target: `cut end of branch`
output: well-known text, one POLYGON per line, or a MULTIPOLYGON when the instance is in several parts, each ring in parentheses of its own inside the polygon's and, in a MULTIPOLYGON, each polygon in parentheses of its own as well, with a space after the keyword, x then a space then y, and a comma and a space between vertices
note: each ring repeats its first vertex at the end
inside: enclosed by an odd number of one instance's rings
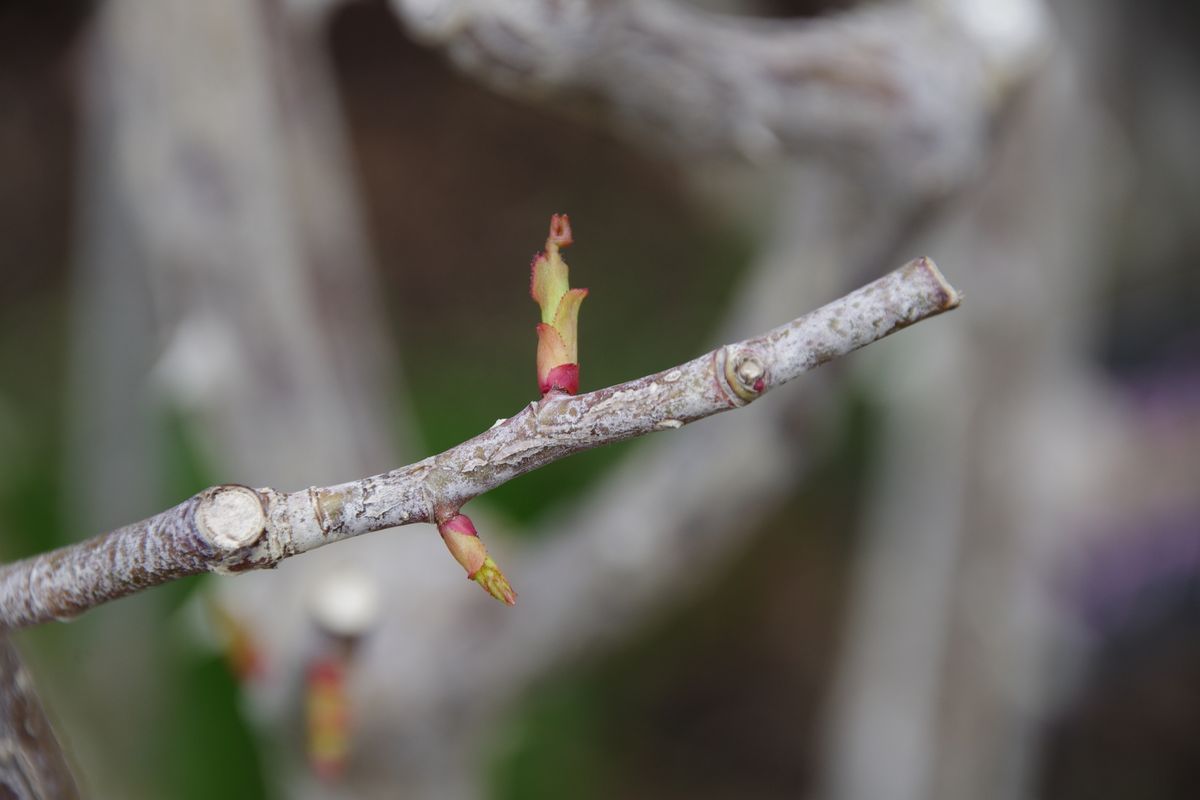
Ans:
POLYGON ((209 543, 222 552, 229 552, 253 544, 265 530, 267 521, 259 493, 248 487, 232 484, 215 486, 203 493, 196 508, 195 517, 197 528, 209 543))

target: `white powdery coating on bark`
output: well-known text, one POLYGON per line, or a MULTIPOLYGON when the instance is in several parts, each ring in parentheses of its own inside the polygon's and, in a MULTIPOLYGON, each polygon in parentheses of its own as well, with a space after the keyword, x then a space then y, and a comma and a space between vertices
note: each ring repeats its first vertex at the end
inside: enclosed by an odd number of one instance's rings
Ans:
POLYGON ((183 576, 208 571, 229 573, 274 566, 284 558, 349 537, 410 523, 444 521, 470 500, 514 478, 567 455, 660 430, 666 430, 743 405, 800 374, 920 320, 956 307, 961 299, 929 259, 921 258, 834 302, 763 335, 717 349, 666 371, 579 396, 551 395, 454 448, 414 464, 374 476, 329 487, 292 492, 227 485, 213 487, 152 518, 86 541, 0 568, 0 631, 70 617, 101 603, 183 576))

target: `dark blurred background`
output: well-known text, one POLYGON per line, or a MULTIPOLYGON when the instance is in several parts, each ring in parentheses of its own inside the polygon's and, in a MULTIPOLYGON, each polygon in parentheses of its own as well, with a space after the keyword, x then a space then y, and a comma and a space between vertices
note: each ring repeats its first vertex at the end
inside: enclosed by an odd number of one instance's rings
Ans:
MULTIPOLYGON (((0 3, 0 514, 0 560, 20 559, 157 511, 214 482, 237 480, 292 489, 361 475, 459 443, 533 399, 533 309, 525 273, 552 212, 570 212, 577 242, 567 254, 574 283, 591 289, 580 320, 583 386, 596 389, 677 363, 726 338, 739 287, 783 234, 760 211, 787 203, 762 169, 669 157, 587 113, 496 93, 449 64, 445 52, 413 40, 385 2, 349 2, 328 13, 306 45, 327 52, 330 83, 312 130, 340 119, 336 133, 294 145, 297 163, 336 140, 348 155, 342 188, 362 212, 331 234, 310 221, 359 211, 314 205, 296 213, 288 239, 311 251, 312 307, 282 306, 329 322, 328 362, 346 370, 346 338, 374 336, 363 397, 345 402, 368 428, 349 456, 334 438, 286 454, 295 471, 282 475, 224 447, 282 408, 264 394, 241 424, 212 421, 233 406, 217 396, 224 373, 195 366, 201 339, 226 301, 260 307, 243 284, 205 288, 201 239, 209 236, 232 274, 253 274, 260 263, 237 263, 271 214, 247 200, 243 222, 225 238, 220 219, 198 230, 152 172, 161 138, 134 136, 163 104, 154 75, 121 95, 147 65, 118 52, 154 38, 158 22, 96 3, 0 3), (147 279, 108 269, 169 253, 174 267, 147 279), (181 334, 184 298, 203 294, 210 306, 181 334), (160 202, 165 224, 151 227, 142 209, 160 202), (343 246, 357 264, 342 271, 343 246), (94 56, 99 38, 116 50, 94 56)), ((1016 656, 1007 637, 968 656, 948 645, 933 684, 960 684, 981 658, 1001 672, 1008 660, 1036 662, 1038 691, 1018 696, 1024 728, 1000 718, 988 734, 1020 737, 1014 764, 926 760, 922 796, 953 796, 957 770, 1020 775, 993 797, 1186 798, 1200 793, 1200 510, 1194 490, 1200 443, 1200 91, 1200 13, 1187 3, 1051 3, 1055 58, 1068 60, 1075 90, 1105 129, 1104 156, 1084 168, 1105 175, 1102 221, 1071 229, 1097 202, 1042 223, 1090 240, 1086 270, 1040 265, 1046 280, 1083 297, 1072 357, 1104 396, 1068 394, 1065 416, 1121 425, 1083 431, 1115 465, 1101 478, 1068 482, 1085 514, 1050 515, 1057 541, 1035 578, 1052 602, 1028 612, 1055 624, 1055 646, 1016 656)), ((482 776, 470 791, 448 783, 443 797, 788 797, 854 794, 839 777, 836 728, 854 619, 877 482, 888 452, 889 384, 836 366, 817 411, 783 411, 778 424, 806 442, 803 475, 754 519, 696 585, 674 592, 585 655, 559 660, 498 710, 460 769, 482 776)), ((263 689, 237 677, 210 621, 214 584, 236 578, 189 579, 17 638, 87 793, 98 798, 356 796, 354 770, 388 785, 366 754, 342 785, 294 778, 304 767, 300 684, 263 689)), ((597 483, 620 472, 643 442, 588 452, 517 480, 477 502, 515 539, 537 548, 597 483)), ((903 243, 950 241, 976 189, 992 200, 977 214, 1016 215, 1040 185, 994 197, 988 166, 907 222, 903 243)), ((777 2, 743 10, 762 17, 833 19, 854 3, 777 2)), ((1031 105, 1035 90, 1020 90, 990 124, 989 144, 998 152, 1031 105)), ((964 731, 955 693, 934 691, 928 705, 935 730, 964 731)), ((1006 281, 1003 265, 975 283, 963 264, 964 317, 1006 281)), ((206 197, 238 193, 199 158, 187 168, 206 197)), ((284 86, 287 125, 306 127, 306 82, 284 86)), ((970 584, 976 545, 963 538, 948 567, 970 584)), ((273 56, 272 69, 303 74, 304 49, 273 56)), ((1048 443, 1043 458, 1068 474, 1077 462, 1048 443)), ((284 368, 271 392, 309 394, 284 368)), ((196 126, 215 125, 212 141, 239 144, 201 108, 196 126)), ((833 297, 834 289, 792 301, 796 315, 833 297)), ((1003 324, 979 334, 1005 353, 1003 324)), ((238 167, 249 186, 279 177, 238 167)), ((931 251, 955 283, 960 266, 931 251)), ((487 600, 456 580, 444 590, 487 600)), ((304 649, 265 641, 267 655, 304 649)), ((984 412, 970 427, 1004 426, 984 412)), ((319 169, 298 183, 327 186, 319 169)), ((977 485, 960 499, 982 507, 977 485)), ((316 404, 295 418, 323 420, 316 404)), ((763 318, 743 336, 783 321, 763 318)), ((1012 325, 1041 325, 1015 313, 1012 325)))

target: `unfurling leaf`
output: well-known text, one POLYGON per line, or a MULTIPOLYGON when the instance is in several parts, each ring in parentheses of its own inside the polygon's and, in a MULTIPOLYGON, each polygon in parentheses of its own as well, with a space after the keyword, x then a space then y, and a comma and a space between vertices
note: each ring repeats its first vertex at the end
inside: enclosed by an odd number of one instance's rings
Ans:
POLYGON ((569 285, 569 269, 559 250, 571 244, 573 239, 568 216, 555 214, 551 219, 549 234, 543 251, 533 258, 530 291, 532 298, 540 305, 542 322, 538 326, 537 370, 539 389, 543 395, 553 392, 575 394, 578 390, 578 374, 577 329, 579 307, 589 290, 583 288, 571 289, 569 285))
POLYGON ((515 604, 517 596, 506 577, 490 556, 487 556, 480 570, 472 578, 493 597, 511 606, 515 604))
POLYGON ((515 605, 516 594, 495 561, 490 557, 471 520, 463 514, 457 514, 438 525, 438 530, 451 553, 467 573, 468 578, 475 581, 495 598, 509 605, 515 605))

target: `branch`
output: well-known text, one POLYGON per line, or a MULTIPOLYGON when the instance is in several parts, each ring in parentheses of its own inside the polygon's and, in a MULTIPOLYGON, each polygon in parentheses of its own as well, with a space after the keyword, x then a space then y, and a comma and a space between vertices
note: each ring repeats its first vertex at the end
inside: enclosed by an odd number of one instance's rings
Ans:
POLYGON ((974 172, 986 152, 988 124, 1000 97, 1026 74, 1044 41, 1045 15, 1034 0, 1006 3, 1005 25, 985 25, 975 5, 961 0, 873 4, 813 20, 750 20, 705 13, 676 2, 641 0, 582 0, 568 4, 546 0, 516 3, 487 0, 390 0, 412 35, 445 51, 462 70, 499 91, 549 103, 567 111, 592 112, 595 105, 639 140, 688 159, 735 155, 758 162, 782 155, 820 151, 862 166, 877 184, 886 178, 933 192, 974 172))
POLYGON ((28 674, 9 638, 0 634, 0 797, 22 800, 66 800, 79 797, 78 791, 67 761, 46 717, 28 674))
POLYGON ((553 393, 469 441, 415 464, 349 483, 288 493, 229 484, 212 487, 151 518, 77 544, 13 564, 0 570, 0 630, 69 618, 102 603, 181 577, 206 572, 230 573, 276 566, 283 559, 338 540, 401 525, 450 520, 466 502, 520 475, 575 452, 683 425, 748 403, 771 388, 922 319, 956 307, 961 299, 929 259, 921 258, 836 301, 761 336, 717 349, 675 368, 577 397, 553 393))
MULTIPOLYGON (((486 645, 478 638, 472 645, 498 683, 489 687, 493 697, 512 697, 560 664, 619 641, 665 605, 675 605, 745 545, 749 534, 805 481, 812 463, 811 436, 836 412, 838 371, 823 371, 806 377, 804 392, 779 396, 734 423, 699 427, 684 437, 661 437, 638 448, 579 501, 538 523, 540 531, 557 535, 528 538, 538 546, 518 547, 504 554, 504 566, 534 590, 521 614, 505 615, 486 645), (619 583, 622 591, 612 594, 610 587, 619 583)), ((826 166, 809 164, 788 172, 787 181, 794 184, 772 213, 773 225, 784 227, 771 236, 730 304, 727 319, 717 326, 718 341, 755 327, 755 321, 787 317, 795 297, 818 297, 855 286, 846 276, 871 274, 871 266, 907 248, 902 242, 913 230, 906 216, 896 213, 891 198, 874 197, 865 205, 850 184, 826 166), (796 269, 796 253, 805 253, 804 269, 796 269)))

